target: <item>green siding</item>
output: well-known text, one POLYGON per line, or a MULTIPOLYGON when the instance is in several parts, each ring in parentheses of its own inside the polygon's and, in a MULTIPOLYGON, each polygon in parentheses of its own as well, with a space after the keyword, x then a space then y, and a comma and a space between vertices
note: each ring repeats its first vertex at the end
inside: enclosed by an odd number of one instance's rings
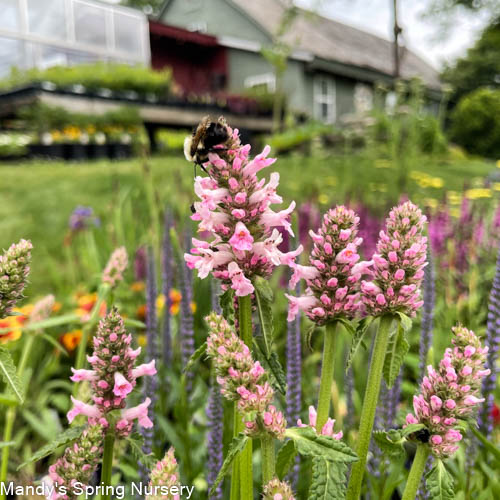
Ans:
POLYGON ((180 27, 187 28, 191 25, 199 23, 206 23, 207 33, 219 36, 226 36, 261 43, 270 43, 270 37, 259 26, 246 16, 233 4, 227 0, 171 0, 163 14, 161 21, 165 23, 180 27))
POLYGON ((349 114, 354 112, 354 91, 356 82, 352 80, 345 79, 337 76, 336 81, 336 101, 337 121, 339 121, 344 115, 349 114))

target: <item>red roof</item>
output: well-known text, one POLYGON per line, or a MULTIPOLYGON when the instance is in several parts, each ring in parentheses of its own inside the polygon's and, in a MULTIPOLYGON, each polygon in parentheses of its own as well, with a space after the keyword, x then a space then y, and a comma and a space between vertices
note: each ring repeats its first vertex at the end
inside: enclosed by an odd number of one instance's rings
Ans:
POLYGON ((158 36, 170 38, 184 42, 187 42, 199 45, 208 46, 215 46, 219 45, 216 37, 202 33, 190 31, 185 29, 169 25, 166 25, 157 21, 149 20, 149 24, 150 34, 158 35, 158 36))

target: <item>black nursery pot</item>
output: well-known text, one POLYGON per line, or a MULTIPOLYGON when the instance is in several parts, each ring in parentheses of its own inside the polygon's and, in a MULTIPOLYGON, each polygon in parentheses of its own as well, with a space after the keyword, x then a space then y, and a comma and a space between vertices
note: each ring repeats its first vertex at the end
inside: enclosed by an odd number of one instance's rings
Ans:
POLYGON ((101 159, 107 158, 108 153, 108 149, 106 144, 90 144, 88 147, 88 155, 90 159, 98 160, 101 159))
POLYGON ((46 157, 54 159, 64 159, 65 157, 65 148, 63 144, 53 144, 49 145, 42 145, 42 152, 43 150, 42 156, 46 156, 46 157))
POLYGON ((74 161, 83 161, 88 158, 87 151, 87 146, 83 144, 65 144, 65 156, 67 160, 74 161))
POLYGON ((123 159, 131 157, 132 151, 131 145, 127 144, 118 143, 108 144, 108 154, 111 159, 123 159))

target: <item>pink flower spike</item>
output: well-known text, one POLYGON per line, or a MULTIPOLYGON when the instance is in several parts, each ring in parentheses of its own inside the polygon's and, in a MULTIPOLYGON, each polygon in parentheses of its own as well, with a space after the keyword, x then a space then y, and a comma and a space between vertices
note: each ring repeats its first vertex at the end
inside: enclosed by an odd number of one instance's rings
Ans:
POLYGON ((71 369, 74 375, 69 379, 74 382, 87 381, 91 381, 95 380, 96 376, 96 374, 94 370, 90 370, 82 369, 76 370, 72 367, 71 369))
POLYGON ((137 418, 139 425, 145 428, 149 428, 153 426, 153 424, 148 416, 148 408, 151 403, 151 399, 147 398, 144 402, 137 406, 132 408, 126 409, 122 414, 123 419, 131 422, 137 418))
POLYGON ((72 423, 75 417, 81 414, 86 416, 90 418, 100 418, 101 414, 100 410, 95 406, 84 403, 82 401, 78 400, 71 396, 71 400, 74 406, 68 413, 67 416, 69 423, 72 423))
POLYGON ((151 376, 156 375, 157 371, 155 367, 155 359, 150 362, 145 364, 140 365, 136 368, 132 370, 132 377, 135 379, 142 376, 151 376))
POLYGON ((133 390, 133 385, 119 372, 115 372, 114 377, 115 385, 114 383, 113 394, 117 396, 124 398, 133 390))
POLYGON ((252 250, 253 238, 252 236, 246 227, 241 221, 236 224, 235 230, 233 235, 229 241, 233 249, 241 251, 248 251, 252 250))

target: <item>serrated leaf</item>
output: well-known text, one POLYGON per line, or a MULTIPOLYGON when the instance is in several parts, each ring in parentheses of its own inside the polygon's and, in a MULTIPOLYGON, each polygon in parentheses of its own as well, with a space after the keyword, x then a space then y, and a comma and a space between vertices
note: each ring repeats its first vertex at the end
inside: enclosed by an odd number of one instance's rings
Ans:
POLYGON ((230 288, 225 291, 225 292, 221 294, 219 298, 219 302, 224 318, 232 325, 234 325, 234 317, 235 313, 234 306, 234 291, 230 288))
POLYGON ((354 357, 357 353, 360 346, 364 346, 363 342, 365 333, 367 332, 369 326, 373 320, 373 317, 368 317, 359 321, 356 330, 355 330, 351 341, 351 345, 346 363, 346 373, 347 373, 353 361, 354 357))
POLYGON ((315 430, 310 427, 294 427, 286 430, 286 436, 293 440, 296 445, 298 453, 303 456, 312 457, 321 457, 334 462, 352 463, 358 460, 356 453, 343 442, 336 440, 329 436, 325 436, 316 434, 315 430))
POLYGON ((38 451, 22 464, 18 466, 17 471, 29 464, 37 461, 50 455, 54 452, 60 447, 68 445, 80 437, 84 430, 85 430, 86 426, 78 426, 76 427, 71 427, 59 435, 57 437, 55 440, 39 449, 38 451))
POLYGON ((274 388, 278 390, 281 394, 286 394, 287 385, 286 376, 279 360, 278 354, 273 351, 268 359, 263 351, 263 347, 260 342, 255 339, 255 344, 258 348, 255 352, 262 363, 265 369, 270 373, 272 377, 271 381, 274 388))
POLYGON ((388 347, 385 357, 383 371, 384 379, 388 387, 391 388, 398 375, 405 356, 409 349, 409 345, 405 337, 404 329, 400 324, 389 340, 388 347))
POLYGON ((228 472, 232 464, 235 459, 244 449, 249 438, 245 434, 241 433, 239 435, 234 437, 232 441, 228 451, 226 457, 210 490, 209 494, 212 495, 214 494, 215 490, 224 477, 228 472))
POLYGON ((353 322, 344 318, 338 318, 337 321, 341 323, 348 332, 349 334, 354 335, 356 331, 356 327, 353 324, 353 322))
POLYGON ((403 439, 395 440, 391 439, 387 432, 383 431, 374 431, 372 435, 374 440, 383 453, 392 458, 396 458, 398 459, 404 457, 403 439))
POLYGON ((333 462, 328 460, 323 457, 314 457, 312 463, 312 477, 308 500, 341 500, 345 499, 346 487, 347 464, 343 462, 333 462))
POLYGON ((12 391, 18 400, 21 405, 24 401, 22 385, 17 375, 17 371, 9 351, 1 346, 0 349, 0 374, 5 382, 12 391))
POLYGON ((152 453, 146 454, 143 452, 144 438, 143 436, 136 432, 126 438, 130 445, 130 449, 135 459, 146 467, 146 468, 151 469, 155 465, 156 461, 155 457, 152 453))
POLYGON ((282 446, 278 452, 276 462, 276 473, 279 479, 283 480, 290 468, 293 464, 297 455, 297 451, 295 443, 293 440, 289 440, 282 446))
POLYGON ((183 371, 185 373, 191 370, 191 369, 198 360, 206 353, 207 347, 207 342, 205 341, 191 356, 190 358, 186 364, 183 371))
POLYGON ((426 484, 430 500, 454 500, 453 479, 441 460, 435 460, 433 467, 426 476, 426 484))
POLYGON ((402 327, 405 332, 409 331, 411 329, 412 325, 412 321, 410 317, 405 314, 401 312, 396 312, 399 317, 399 323, 402 327))
POLYGON ((263 341, 264 353, 267 359, 270 357, 272 350, 274 328, 272 307, 273 301, 273 293, 268 281, 261 277, 257 277, 253 281, 255 292, 255 296, 260 325, 260 329, 263 341))
POLYGON ((406 437, 420 430, 425 428, 425 424, 420 424, 416 423, 414 424, 409 424, 404 428, 399 431, 400 432, 402 437, 406 437))

